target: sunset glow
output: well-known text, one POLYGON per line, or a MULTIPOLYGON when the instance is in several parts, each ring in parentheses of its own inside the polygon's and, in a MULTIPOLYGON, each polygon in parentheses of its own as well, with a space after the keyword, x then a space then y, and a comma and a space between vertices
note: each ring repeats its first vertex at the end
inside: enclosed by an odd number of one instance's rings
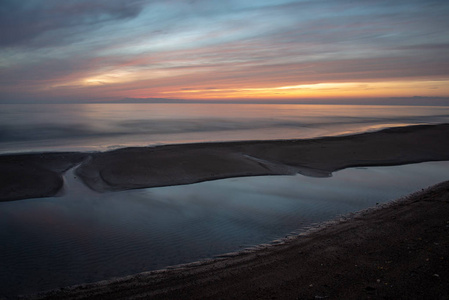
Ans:
POLYGON ((436 82, 428 81, 409 82, 405 81, 403 82, 356 82, 334 83, 326 83, 308 84, 292 86, 286 86, 266 88, 212 89, 196 89, 180 91, 166 92, 162 92, 162 94, 169 94, 188 99, 193 98, 201 99, 226 98, 283 98, 291 99, 298 98, 319 98, 324 97, 328 98, 349 97, 402 97, 407 96, 411 97, 425 91, 426 95, 431 96, 436 96, 449 94, 449 81, 436 82))
POLYGON ((357 3, 348 0, 328 1, 281 0, 217 2, 202 0, 188 2, 179 0, 163 1, 41 1, 4 1, 0 13, 1 38, 0 47, 0 102, 58 102, 80 101, 89 102, 117 101, 124 98, 215 99, 272 99, 394 97, 449 97, 449 38, 447 34, 449 6, 448 1, 369 1, 357 3))

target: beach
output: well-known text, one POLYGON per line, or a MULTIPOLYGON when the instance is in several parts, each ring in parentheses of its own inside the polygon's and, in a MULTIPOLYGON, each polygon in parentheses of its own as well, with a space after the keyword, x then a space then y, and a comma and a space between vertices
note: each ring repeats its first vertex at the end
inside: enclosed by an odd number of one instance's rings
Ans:
POLYGON ((299 140, 259 141, 168 145, 152 147, 131 147, 105 152, 82 153, 72 152, 0 155, 1 176, 0 201, 4 201, 53 196, 59 192, 63 185, 62 177, 64 172, 77 165, 75 172, 87 186, 98 192, 113 191, 185 184, 217 179, 247 176, 276 175, 292 175, 298 173, 308 176, 327 177, 334 171, 350 167, 393 165, 430 161, 449 160, 449 124, 424 125, 390 128, 379 131, 344 136, 299 140))
MULTIPOLYGON (((96 283, 65 288, 31 296, 32 299, 73 299, 77 298, 120 299, 147 297, 157 299, 172 299, 180 296, 184 299, 272 299, 341 299, 400 298, 405 299, 444 298, 449 294, 447 264, 449 222, 448 215, 449 181, 400 200, 318 225, 308 231, 275 244, 262 246, 213 259, 96 283)), ((302 140, 208 143, 126 148, 105 152, 74 152, 2 155, 0 159, 3 171, 1 196, 4 201, 58 195, 64 185, 63 174, 69 169, 76 167, 74 173, 90 188, 98 192, 108 192, 149 187, 176 185, 239 176, 300 174, 317 177, 330 176, 332 172, 349 167, 395 165, 449 159, 449 125, 435 125, 400 127, 362 134, 302 140)))

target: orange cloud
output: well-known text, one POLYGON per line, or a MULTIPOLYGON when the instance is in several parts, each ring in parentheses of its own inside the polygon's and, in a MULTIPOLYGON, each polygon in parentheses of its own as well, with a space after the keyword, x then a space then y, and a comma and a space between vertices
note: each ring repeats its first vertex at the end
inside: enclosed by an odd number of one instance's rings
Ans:
POLYGON ((161 94, 176 98, 197 99, 213 99, 236 98, 313 98, 372 97, 410 97, 423 94, 433 96, 449 95, 449 80, 445 81, 414 81, 370 82, 354 82, 306 84, 290 86, 246 88, 217 88, 195 89, 187 89, 171 91, 163 91, 161 94))

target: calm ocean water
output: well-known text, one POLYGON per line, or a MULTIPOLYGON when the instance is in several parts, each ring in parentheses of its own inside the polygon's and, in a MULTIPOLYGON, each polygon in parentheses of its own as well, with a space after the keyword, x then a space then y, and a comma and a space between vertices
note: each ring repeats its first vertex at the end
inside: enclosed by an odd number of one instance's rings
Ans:
POLYGON ((0 105, 0 153, 39 151, 105 150, 128 146, 142 146, 175 143, 214 141, 288 139, 309 138, 363 132, 387 127, 417 124, 429 124, 449 122, 449 107, 336 105, 268 104, 74 104, 15 105, 0 105))

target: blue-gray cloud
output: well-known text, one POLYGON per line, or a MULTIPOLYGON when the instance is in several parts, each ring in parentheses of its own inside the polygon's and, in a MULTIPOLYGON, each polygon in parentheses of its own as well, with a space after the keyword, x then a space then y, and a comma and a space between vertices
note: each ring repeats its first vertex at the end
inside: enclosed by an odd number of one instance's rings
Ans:
POLYGON ((22 1, 12 0, 2 0, 0 8, 0 46, 27 45, 35 45, 37 39, 41 38, 47 43, 57 42, 57 39, 64 39, 64 30, 80 26, 92 26, 111 21, 136 17, 140 12, 142 8, 141 1, 113 0, 98 0, 94 1, 86 0, 66 0, 62 1, 52 0, 26 0, 22 1), (46 33, 59 30, 59 34, 43 38, 46 33))

